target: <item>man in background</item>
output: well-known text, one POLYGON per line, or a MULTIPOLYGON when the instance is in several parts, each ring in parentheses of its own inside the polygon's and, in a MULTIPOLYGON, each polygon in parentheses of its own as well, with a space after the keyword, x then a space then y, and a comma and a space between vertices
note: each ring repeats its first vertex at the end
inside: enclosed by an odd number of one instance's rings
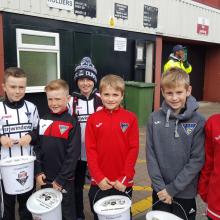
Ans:
POLYGON ((192 66, 190 64, 187 60, 187 55, 185 51, 186 48, 181 45, 175 45, 173 48, 173 52, 170 54, 168 62, 164 65, 164 73, 169 69, 173 67, 178 67, 185 71, 188 74, 190 74, 192 70, 192 66))

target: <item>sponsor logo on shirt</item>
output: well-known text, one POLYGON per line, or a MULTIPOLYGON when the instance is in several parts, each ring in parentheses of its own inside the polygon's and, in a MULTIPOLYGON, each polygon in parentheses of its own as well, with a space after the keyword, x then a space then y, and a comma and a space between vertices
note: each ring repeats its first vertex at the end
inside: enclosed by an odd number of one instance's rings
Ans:
POLYGON ((87 122, 89 115, 78 115, 77 117, 79 122, 82 123, 83 122, 87 122))
POLYGON ((182 126, 184 130, 187 135, 190 135, 196 127, 197 125, 197 123, 182 123, 182 126))
POLYGON ((1 119, 2 120, 3 119, 7 119, 12 118, 12 115, 3 115, 1 119))
POLYGON ((2 126, 3 132, 3 134, 9 134, 21 132, 27 132, 32 131, 32 124, 30 123, 25 123, 21 124, 17 124, 5 125, 2 126))
POLYGON ((193 208, 191 208, 189 212, 189 214, 195 213, 195 209, 193 208))
POLYGON ((156 125, 161 123, 161 121, 155 121, 154 124, 156 125))
POLYGON ((220 135, 217 136, 213 138, 218 141, 219 139, 220 141, 220 135))
POLYGON ((96 124, 96 127, 100 127, 102 124, 103 123, 100 123, 96 124))
POLYGON ((125 132, 129 126, 129 124, 127 123, 122 123, 124 122, 120 123, 120 125, 122 132, 125 132))

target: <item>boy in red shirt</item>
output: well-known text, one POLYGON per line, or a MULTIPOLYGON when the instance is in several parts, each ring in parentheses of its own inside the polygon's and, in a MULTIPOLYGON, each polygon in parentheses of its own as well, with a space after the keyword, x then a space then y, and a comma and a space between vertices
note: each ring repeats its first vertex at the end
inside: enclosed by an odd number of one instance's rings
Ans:
POLYGON ((89 170, 92 178, 91 181, 91 187, 89 193, 90 206, 94 216, 94 220, 99 219, 93 209, 93 203, 102 198, 111 195, 125 195, 129 194, 130 198, 132 194, 133 177, 135 172, 134 168, 138 154, 139 146, 139 138, 137 118, 134 114, 120 107, 121 101, 123 100, 125 85, 124 81, 121 77, 114 75, 106 75, 100 82, 100 93, 104 108, 90 116, 87 122, 86 131, 86 150, 89 170))

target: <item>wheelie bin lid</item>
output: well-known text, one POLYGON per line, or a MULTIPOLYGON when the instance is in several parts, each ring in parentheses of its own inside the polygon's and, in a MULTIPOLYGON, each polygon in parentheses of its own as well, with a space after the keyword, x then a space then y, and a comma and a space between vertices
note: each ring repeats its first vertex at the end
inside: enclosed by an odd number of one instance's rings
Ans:
POLYGON ((125 84, 129 86, 140 87, 155 87, 155 83, 147 83, 143 82, 131 81, 125 81, 125 84))

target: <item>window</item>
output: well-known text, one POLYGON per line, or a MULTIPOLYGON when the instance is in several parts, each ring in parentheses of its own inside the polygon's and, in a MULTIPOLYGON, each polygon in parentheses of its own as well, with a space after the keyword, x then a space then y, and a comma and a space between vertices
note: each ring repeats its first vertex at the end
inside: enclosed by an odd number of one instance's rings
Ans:
POLYGON ((26 72, 28 79, 26 92, 44 92, 44 87, 49 81, 54 80, 60 77, 60 59, 59 38, 59 34, 57 33, 46 32, 29 30, 23 29, 16 29, 17 45, 17 54, 18 66, 22 68, 26 72))

